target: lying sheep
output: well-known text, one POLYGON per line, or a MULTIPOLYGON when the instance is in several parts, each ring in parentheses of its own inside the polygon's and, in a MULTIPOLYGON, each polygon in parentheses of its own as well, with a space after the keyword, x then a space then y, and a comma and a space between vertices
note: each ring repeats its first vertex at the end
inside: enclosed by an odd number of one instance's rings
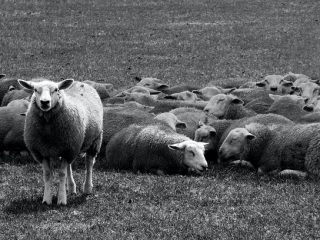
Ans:
POLYGON ((181 84, 183 85, 178 85, 171 87, 163 89, 161 91, 166 94, 173 94, 182 92, 186 91, 190 91, 191 92, 195 90, 198 90, 199 88, 199 87, 187 85, 185 84, 181 84))
POLYGON ((181 108, 177 108, 170 111, 170 113, 172 113, 177 116, 177 118, 185 123, 186 123, 186 128, 182 129, 181 128, 176 131, 179 133, 185 135, 193 140, 195 136, 195 132, 197 129, 200 121, 205 123, 208 122, 208 117, 205 113, 205 112, 199 109, 182 107, 181 108))
POLYGON ((238 119, 246 117, 253 116, 257 114, 254 111, 243 106, 243 101, 237 97, 231 94, 229 95, 222 94, 218 94, 218 95, 212 97, 209 102, 204 109, 204 110, 207 114, 212 115, 218 118, 223 119, 238 119))
POLYGON ((216 131, 212 126, 204 124, 202 121, 200 121, 198 127, 197 131, 196 129, 194 136, 195 134, 194 140, 198 142, 203 142, 208 143, 205 148, 205 157, 207 161, 213 161, 218 158, 217 157, 215 153, 216 146, 217 144, 216 131))
POLYGON ((291 88, 293 84, 291 81, 284 80, 283 76, 281 75, 266 75, 262 81, 256 83, 257 86, 260 87, 264 88, 265 90, 269 90, 272 92, 277 92, 283 94, 289 94, 291 90, 291 88))
POLYGON ((248 79, 244 78, 236 77, 232 78, 224 78, 213 80, 207 83, 206 86, 209 87, 214 86, 218 86, 222 88, 238 88, 245 83, 248 82, 248 79))
POLYGON ((224 89, 220 87, 212 86, 210 87, 205 87, 201 89, 197 90, 194 90, 193 93, 196 93, 201 99, 205 101, 209 101, 211 97, 221 93, 226 94, 230 93, 236 89, 234 88, 224 89))
POLYGON ((185 129, 187 127, 186 123, 178 119, 177 116, 172 113, 168 112, 164 113, 161 113, 155 116, 154 119, 157 120, 161 121, 165 123, 167 123, 168 126, 175 131, 177 131, 177 128, 181 129, 185 129))
POLYGON ((207 168, 207 163, 204 156, 204 147, 207 143, 196 142, 185 136, 177 133, 165 125, 157 124, 140 125, 134 124, 117 133, 113 136, 106 148, 106 164, 107 168, 130 170, 144 172, 150 172, 160 174, 165 173, 169 174, 178 173, 184 173, 189 169, 199 173, 207 168))
POLYGON ((101 83, 89 80, 88 80, 83 81, 83 82, 90 85, 96 90, 99 95, 101 99, 109 98, 111 94, 114 90, 113 84, 107 83, 101 83))
POLYGON ((124 97, 128 94, 135 93, 139 93, 148 95, 157 94, 161 93, 161 91, 159 91, 149 88, 142 86, 134 86, 121 92, 115 95, 117 97, 124 97))
POLYGON ((11 78, 7 78, 3 77, 0 81, 0 102, 2 102, 4 95, 8 92, 9 88, 10 90, 17 89, 21 89, 21 87, 18 82, 18 79, 11 78))
POLYGON ((137 109, 148 112, 154 109, 154 107, 150 106, 148 106, 138 103, 134 101, 129 101, 121 104, 103 104, 104 108, 113 109, 114 109, 118 108, 122 110, 123 109, 129 109, 127 110, 134 109, 132 110, 137 109))
POLYGON ((271 92, 270 91, 259 88, 244 88, 240 89, 234 89, 236 90, 232 91, 232 95, 236 96, 241 99, 244 103, 244 105, 245 105, 252 101, 258 99, 256 98, 261 98, 268 99, 271 92))
POLYGON ((152 89, 161 91, 170 87, 161 80, 156 78, 147 77, 149 78, 143 78, 135 85, 139 86, 143 86, 152 89))
POLYGON ((4 96, 1 103, 1 106, 7 106, 11 101, 19 99, 25 99, 30 100, 32 94, 33 93, 24 89, 19 89, 21 90, 15 89, 14 90, 8 91, 4 96))
POLYGON ((307 102, 305 103, 308 105, 312 105, 315 100, 319 97, 320 89, 319 85, 315 84, 317 83, 309 82, 304 82, 306 83, 302 83, 294 87, 293 86, 293 90, 292 94, 295 94, 303 97, 306 98, 307 102))
POLYGON ((71 79, 67 79, 57 83, 47 80, 40 82, 36 82, 19 80, 19 83, 25 88, 34 91, 26 116, 24 138, 27 147, 36 161, 42 164, 43 169, 44 189, 43 203, 50 205, 52 204, 52 193, 51 186, 53 178, 52 169, 53 164, 58 161, 60 163, 59 176, 58 204, 66 205, 67 201, 66 188, 66 176, 68 185, 72 193, 76 193, 76 188, 72 173, 71 164, 80 153, 86 153, 86 174, 83 189, 85 193, 91 193, 93 188, 92 181, 92 170, 96 156, 100 149, 102 138, 103 107, 99 96, 94 88, 87 84, 75 81, 71 79))
MULTIPOLYGON (((229 139, 233 139, 234 141, 221 146, 221 156, 226 157, 228 159, 240 152, 244 158, 252 162, 258 170, 259 173, 281 172, 279 174, 293 173, 304 177, 306 172, 319 176, 320 172, 319 163, 320 157, 318 149, 320 132, 319 131, 320 123, 313 123, 315 124, 277 125, 271 127, 267 127, 255 124, 247 126, 246 129, 250 134, 254 135, 253 140, 249 141, 248 146, 244 148, 243 139, 235 131, 230 135, 229 139), (236 139, 235 137, 240 137, 236 139)), ((244 129, 240 129, 239 132, 244 132, 244 129)))
POLYGON ((25 113, 27 110, 29 104, 28 100, 20 99, 19 100, 15 100, 11 102, 8 106, 0 107, 0 121, 1 125, 0 132, 0 152, 6 151, 15 152, 27 151, 23 136, 24 128, 25 117, 20 114, 25 113))
POLYGON ((283 76, 283 78, 284 80, 293 82, 297 81, 297 80, 302 78, 306 79, 310 79, 309 77, 303 74, 297 74, 290 72, 289 73, 283 76))
POLYGON ((168 95, 164 96, 164 99, 170 99, 183 101, 192 102, 196 102, 198 99, 197 95, 195 93, 188 91, 182 91, 184 92, 175 93, 168 95))

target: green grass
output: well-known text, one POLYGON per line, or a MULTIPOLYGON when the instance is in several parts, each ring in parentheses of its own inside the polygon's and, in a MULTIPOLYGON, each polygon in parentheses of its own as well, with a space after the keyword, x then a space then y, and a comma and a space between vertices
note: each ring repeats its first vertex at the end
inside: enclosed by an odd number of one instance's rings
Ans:
MULTIPOLYGON (((0 20, 0 71, 9 77, 30 78, 40 76, 56 80, 67 78, 99 80, 103 79, 117 87, 133 85, 135 76, 160 78, 172 85, 183 82, 205 86, 207 81, 237 77, 255 80, 267 74, 283 74, 290 71, 316 77, 320 77, 320 4, 318 0, 299 1, 277 0, 264 1, 260 0, 191 0, 177 1, 117 0, 31 1, 23 0, 11 1, 1 1, 0 20)), ((313 179, 304 180, 269 178, 257 179, 254 173, 244 170, 214 168, 200 177, 190 176, 160 176, 102 171, 97 163, 94 174, 94 194, 89 196, 79 194, 68 197, 67 207, 43 206, 41 202, 43 187, 40 165, 0 161, 0 239, 218 239, 303 239, 320 237, 319 182, 313 179)), ((79 188, 83 179, 83 169, 79 168, 74 175, 79 188)))

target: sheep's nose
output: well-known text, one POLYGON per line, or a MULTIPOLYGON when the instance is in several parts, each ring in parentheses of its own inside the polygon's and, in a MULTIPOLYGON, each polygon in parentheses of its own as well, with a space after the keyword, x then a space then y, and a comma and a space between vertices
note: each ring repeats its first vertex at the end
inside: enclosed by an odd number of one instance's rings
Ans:
POLYGON ((40 100, 41 106, 47 108, 49 106, 50 102, 49 100, 40 100))
POLYGON ((271 87, 270 90, 273 91, 277 91, 277 87, 271 87))
POLYGON ((310 112, 312 112, 314 110, 313 106, 309 105, 307 105, 303 107, 304 110, 310 112))
POLYGON ((209 113, 209 109, 204 109, 204 111, 205 113, 209 113))

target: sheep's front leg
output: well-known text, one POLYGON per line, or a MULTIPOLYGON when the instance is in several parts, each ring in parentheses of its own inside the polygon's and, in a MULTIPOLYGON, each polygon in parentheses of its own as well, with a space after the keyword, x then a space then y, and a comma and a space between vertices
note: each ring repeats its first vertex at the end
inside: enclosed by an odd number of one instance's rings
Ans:
POLYGON ((58 195, 58 199, 57 204, 60 205, 66 205, 67 203, 66 185, 67 173, 67 169, 69 164, 63 159, 62 158, 58 175, 59 177, 59 184, 58 195))
POLYGON ((87 153, 86 158, 86 172, 85 179, 83 187, 83 192, 87 194, 91 194, 92 193, 93 185, 92 180, 92 176, 93 166, 95 162, 95 157, 91 156, 90 157, 87 153))
POLYGON ((44 187, 44 194, 42 203, 47 203, 45 204, 51 205, 52 203, 52 191, 51 187, 53 175, 52 169, 51 169, 49 160, 48 159, 44 159, 42 162, 43 173, 44 187))
POLYGON ((76 194, 76 185, 73 177, 72 168, 71 164, 68 164, 67 171, 67 190, 71 193, 76 194))

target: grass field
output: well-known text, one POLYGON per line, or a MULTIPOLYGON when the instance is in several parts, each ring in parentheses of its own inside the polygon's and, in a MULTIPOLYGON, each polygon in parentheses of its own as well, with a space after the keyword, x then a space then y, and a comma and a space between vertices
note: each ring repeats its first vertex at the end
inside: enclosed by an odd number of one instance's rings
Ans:
MULTIPOLYGON (((56 80, 63 78, 104 80, 118 87, 136 84, 133 78, 150 76, 162 79, 172 85, 184 82, 202 85, 209 81, 234 77, 256 80, 267 74, 283 74, 290 71, 320 78, 320 2, 316 0, 301 1, 295 0, 181 0, 145 1, 133 0, 79 0, 53 1, 3 0, 0 9, 0 71, 9 77, 30 78, 40 76, 56 80)), ((80 193, 69 197, 67 207, 45 206, 41 204, 43 189, 41 166, 36 164, 21 164, 16 161, 0 161, 0 239, 308 239, 320 238, 320 182, 314 178, 305 180, 270 178, 257 178, 253 172, 231 168, 215 168, 208 171, 202 176, 160 176, 102 171, 96 164, 94 175, 94 195, 84 196, 80 193)), ((79 189, 83 180, 83 169, 79 168, 74 175, 79 189)))

